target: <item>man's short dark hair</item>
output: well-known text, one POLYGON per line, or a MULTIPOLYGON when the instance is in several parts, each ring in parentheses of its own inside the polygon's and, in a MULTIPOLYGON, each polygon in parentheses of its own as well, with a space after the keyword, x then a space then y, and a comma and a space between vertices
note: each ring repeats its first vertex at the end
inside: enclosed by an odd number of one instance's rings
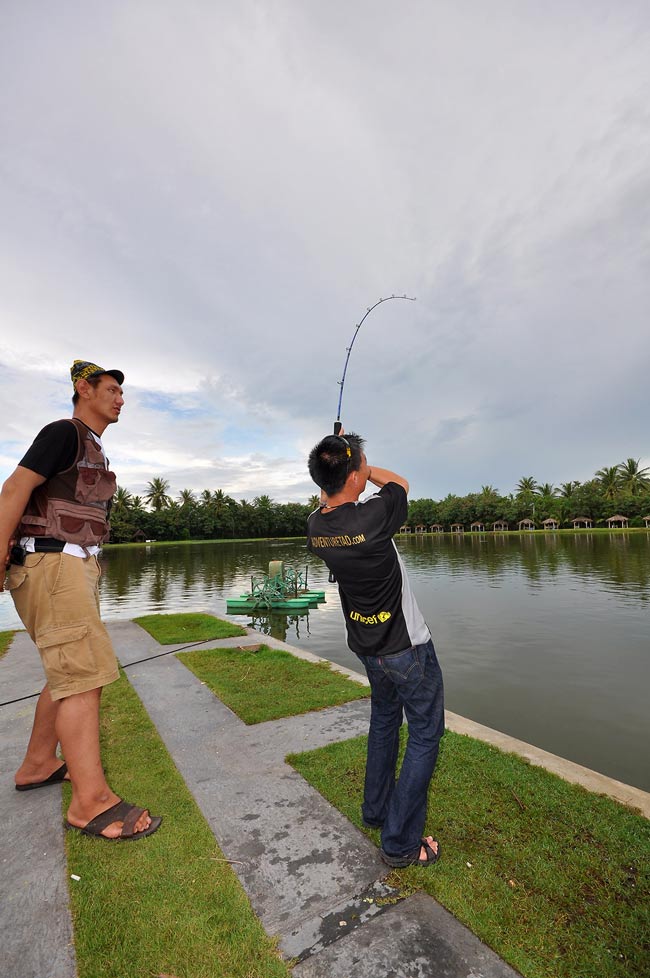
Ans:
MULTIPOLYGON (((102 377, 107 375, 105 374, 101 374, 86 378, 88 384, 93 387, 97 387, 102 377)), ((73 405, 77 404, 79 400, 79 394, 76 389, 72 397, 72 401, 73 405)))
POLYGON ((329 496, 334 495, 342 490, 350 472, 359 470, 362 463, 362 455, 365 439, 354 433, 346 433, 344 437, 335 435, 329 435, 322 439, 310 452, 308 466, 310 475, 314 482, 329 496))

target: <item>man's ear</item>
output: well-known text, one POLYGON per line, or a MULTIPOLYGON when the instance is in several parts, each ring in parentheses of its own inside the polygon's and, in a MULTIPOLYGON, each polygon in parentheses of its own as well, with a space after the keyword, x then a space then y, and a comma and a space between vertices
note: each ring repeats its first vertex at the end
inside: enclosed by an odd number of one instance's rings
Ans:
POLYGON ((91 386, 86 379, 81 379, 76 382, 75 389, 78 394, 79 394, 80 398, 88 398, 91 386))

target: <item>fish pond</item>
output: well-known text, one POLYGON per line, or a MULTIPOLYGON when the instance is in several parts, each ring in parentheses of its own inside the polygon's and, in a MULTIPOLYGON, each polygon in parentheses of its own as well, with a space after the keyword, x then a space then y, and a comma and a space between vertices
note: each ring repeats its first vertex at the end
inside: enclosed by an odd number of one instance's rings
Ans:
MULTIPOLYGON (((650 532, 577 533, 414 535, 395 538, 419 604, 431 629, 445 679, 448 709, 642 789, 650 790, 650 532)), ((306 552, 304 540, 269 540, 249 543, 225 542, 108 548, 102 560, 101 609, 106 620, 131 618, 145 613, 202 610, 224 615, 227 599, 248 591, 251 576, 265 573, 272 559, 308 571, 309 585, 326 591, 326 602, 302 615, 242 615, 234 619, 338 663, 359 669, 358 659, 347 650, 336 586, 329 583, 325 566, 306 552)), ((0 597, 0 630, 19 626, 10 597, 0 597)))

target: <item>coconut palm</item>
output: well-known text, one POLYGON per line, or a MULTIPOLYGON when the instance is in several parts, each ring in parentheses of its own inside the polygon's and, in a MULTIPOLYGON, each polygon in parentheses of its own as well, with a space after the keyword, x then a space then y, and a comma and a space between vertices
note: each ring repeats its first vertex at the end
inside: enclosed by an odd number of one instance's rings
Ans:
POLYGON ((168 491, 170 487, 167 481, 158 477, 154 477, 147 485, 144 498, 147 503, 157 512, 169 506, 171 501, 168 491))
POLYGON ((636 460, 632 458, 628 458, 626 462, 619 465, 618 469, 621 487, 635 496, 650 489, 650 467, 640 468, 640 459, 636 460))
POLYGON ((193 491, 189 489, 182 489, 179 494, 178 500, 181 506, 188 507, 195 502, 195 496, 193 491))
POLYGON ((315 494, 310 496, 307 502, 307 507, 310 513, 319 508, 320 504, 320 496, 315 494))
POLYGON ((573 496, 576 489, 580 486, 580 482, 578 480, 574 480, 569 482, 561 483, 560 494, 563 498, 569 498, 573 496))
POLYGON ((527 498, 535 492, 538 487, 535 479, 531 476, 527 477, 522 477, 519 481, 516 488, 518 497, 527 498))
POLYGON ((556 497, 558 493, 556 487, 548 483, 537 486, 535 493, 539 496, 545 499, 551 499, 556 497))
POLYGON ((113 515, 117 517, 124 516, 129 512, 132 502, 132 497, 130 492, 126 488, 118 486, 114 495, 112 511, 113 515))
POLYGON ((268 535, 271 531, 273 522, 274 501, 267 495, 262 495, 253 499, 253 506, 256 510, 260 526, 264 533, 268 535))
POLYGON ((617 466, 604 467, 598 470, 595 474, 601 493, 607 500, 612 500, 617 497, 621 487, 621 477, 618 464, 617 466))

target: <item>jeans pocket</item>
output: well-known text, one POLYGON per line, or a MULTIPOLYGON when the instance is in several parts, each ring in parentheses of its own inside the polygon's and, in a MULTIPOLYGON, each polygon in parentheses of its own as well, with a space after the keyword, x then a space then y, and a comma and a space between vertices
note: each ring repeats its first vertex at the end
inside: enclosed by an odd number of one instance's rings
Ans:
POLYGON ((417 647, 412 647, 395 654, 379 657, 382 669, 387 676, 396 683, 406 683, 423 677, 423 670, 417 647))

